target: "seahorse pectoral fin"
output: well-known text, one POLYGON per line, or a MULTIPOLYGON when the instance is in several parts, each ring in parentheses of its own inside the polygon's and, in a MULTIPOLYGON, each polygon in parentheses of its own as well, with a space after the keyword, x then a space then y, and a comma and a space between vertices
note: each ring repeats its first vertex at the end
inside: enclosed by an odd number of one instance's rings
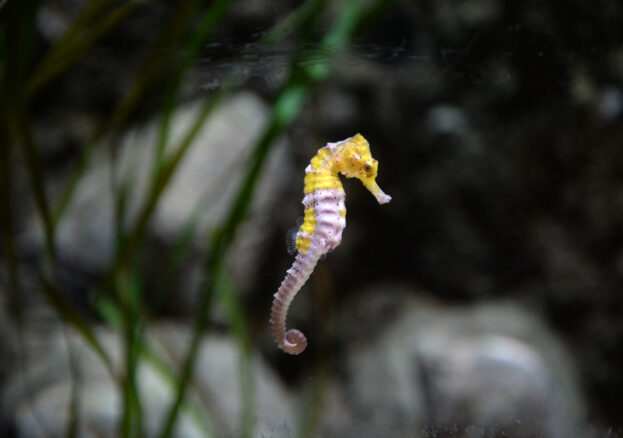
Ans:
POLYGON ((364 185, 376 199, 379 204, 385 204, 389 202, 392 198, 388 195, 383 192, 376 182, 375 178, 359 178, 364 185))
POLYGON ((286 238, 286 246, 287 252, 289 255, 293 255, 297 253, 296 244, 296 239, 299 228, 300 227, 292 227, 287 231, 286 238))

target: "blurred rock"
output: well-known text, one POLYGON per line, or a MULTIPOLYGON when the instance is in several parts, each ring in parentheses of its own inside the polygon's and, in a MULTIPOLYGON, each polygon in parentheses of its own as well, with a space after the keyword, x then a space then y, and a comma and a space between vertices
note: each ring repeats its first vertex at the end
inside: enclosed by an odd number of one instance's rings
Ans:
POLYGON ((349 374, 346 386, 353 417, 327 426, 335 436, 411 436, 419 430, 424 436, 472 437, 497 436, 566 438, 580 436, 584 411, 582 398, 577 386, 574 368, 561 343, 536 316, 511 303, 485 303, 468 307, 447 307, 416 298, 407 291, 392 293, 387 288, 379 287, 357 295, 357 302, 342 314, 344 326, 340 332, 348 339, 356 339, 346 350, 349 374))
MULTIPOLYGON (((69 424, 71 393, 75 390, 77 413, 77 437, 117 437, 123 402, 118 384, 113 380, 98 356, 76 334, 46 326, 32 329, 26 332, 22 361, 14 368, 2 395, 2 415, 13 422, 14 429, 20 438, 47 436, 64 436, 69 424)), ((282 436, 279 431, 292 429, 298 419, 292 397, 280 384, 276 377, 259 357, 253 356, 250 363, 250 378, 254 385, 253 400, 243 401, 243 396, 248 393, 241 388, 240 351, 231 338, 220 336, 207 336, 201 345, 189 393, 199 414, 183 407, 174 432, 174 437, 203 437, 207 434, 222 437, 238 436, 241 426, 243 403, 250 403, 252 436, 282 436)), ((137 378, 143 413, 143 425, 147 437, 156 436, 172 402, 175 384, 149 361, 142 360, 137 373, 137 378)), ((169 325, 157 327, 150 331, 150 346, 171 369, 178 369, 190 341, 189 329, 169 325)), ((102 329, 97 331, 98 338, 111 355, 115 370, 120 370, 123 342, 116 334, 102 329)))

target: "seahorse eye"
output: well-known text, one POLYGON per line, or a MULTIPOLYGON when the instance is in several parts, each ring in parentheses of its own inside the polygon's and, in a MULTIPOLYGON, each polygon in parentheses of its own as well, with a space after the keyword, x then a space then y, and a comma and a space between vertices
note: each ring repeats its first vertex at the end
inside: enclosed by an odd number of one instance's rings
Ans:
POLYGON ((372 169, 372 165, 370 163, 366 162, 364 165, 364 169, 366 172, 370 172, 372 169))

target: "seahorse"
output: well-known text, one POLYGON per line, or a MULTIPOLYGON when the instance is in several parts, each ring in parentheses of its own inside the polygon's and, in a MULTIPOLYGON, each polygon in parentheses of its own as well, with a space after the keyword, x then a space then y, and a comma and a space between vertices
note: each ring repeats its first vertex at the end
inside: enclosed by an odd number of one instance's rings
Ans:
POLYGON ((376 182, 378 167, 378 161, 372 158, 368 141, 359 133, 354 136, 334 143, 330 142, 319 150, 305 170, 303 207, 304 205, 304 219, 296 235, 295 243, 297 254, 294 261, 274 297, 271 310, 270 320, 271 330, 279 348, 287 353, 295 355, 303 352, 307 345, 307 340, 304 334, 296 329, 286 330, 286 318, 289 307, 296 294, 308 279, 320 258, 325 254, 335 249, 341 242, 342 233, 346 223, 345 193, 338 174, 359 179, 380 204, 388 203, 392 198, 383 192, 376 182))

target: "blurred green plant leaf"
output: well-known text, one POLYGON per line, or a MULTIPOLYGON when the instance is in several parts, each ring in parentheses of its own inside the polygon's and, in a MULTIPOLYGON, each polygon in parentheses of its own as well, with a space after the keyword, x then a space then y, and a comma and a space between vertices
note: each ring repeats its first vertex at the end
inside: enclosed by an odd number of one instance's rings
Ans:
POLYGON ((105 365, 113 379, 117 381, 117 377, 112 362, 104 348, 100 343, 87 321, 77 312, 71 307, 67 301, 51 282, 45 276, 42 272, 39 272, 39 280, 42 286, 43 293, 50 305, 61 319, 72 327, 81 335, 97 354, 105 365))

